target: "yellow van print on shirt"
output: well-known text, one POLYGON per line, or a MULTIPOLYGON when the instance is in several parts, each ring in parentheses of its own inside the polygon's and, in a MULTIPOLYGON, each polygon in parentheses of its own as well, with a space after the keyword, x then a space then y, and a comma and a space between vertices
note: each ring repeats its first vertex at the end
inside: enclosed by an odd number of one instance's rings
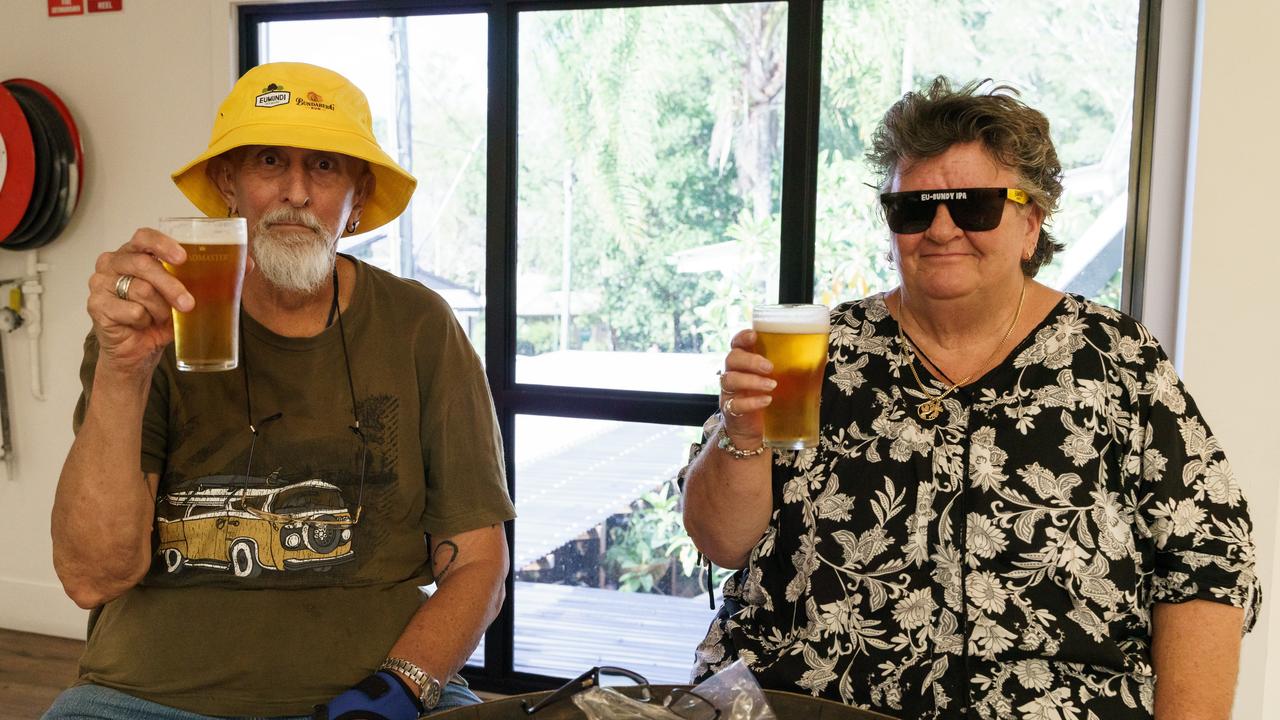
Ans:
POLYGON ((156 551, 167 573, 178 573, 188 566, 231 572, 237 577, 252 578, 267 570, 323 569, 353 559, 350 540, 359 512, 353 517, 338 487, 317 479, 273 487, 248 487, 244 476, 214 476, 202 478, 196 489, 163 495, 157 504, 156 523, 160 543, 156 551))

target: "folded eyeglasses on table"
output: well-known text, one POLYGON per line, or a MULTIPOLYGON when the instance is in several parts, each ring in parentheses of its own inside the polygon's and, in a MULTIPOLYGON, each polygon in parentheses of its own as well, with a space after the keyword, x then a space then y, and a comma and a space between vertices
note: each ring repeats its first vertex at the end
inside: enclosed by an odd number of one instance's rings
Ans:
POLYGON ((708 700, 692 690, 681 688, 672 688, 661 703, 655 703, 648 680, 638 673, 623 668, 611 666, 596 666, 586 671, 532 705, 527 701, 521 702, 525 715, 532 716, 544 709, 592 688, 613 688, 620 687, 637 688, 636 693, 629 693, 625 696, 632 702, 651 703, 667 711, 672 718, 690 720, 718 720, 722 712, 708 700))

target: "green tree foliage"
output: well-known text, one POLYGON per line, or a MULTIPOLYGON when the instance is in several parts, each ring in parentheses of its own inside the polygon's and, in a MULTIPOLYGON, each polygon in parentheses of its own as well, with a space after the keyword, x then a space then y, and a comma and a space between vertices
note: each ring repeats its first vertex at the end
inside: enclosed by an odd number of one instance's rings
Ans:
POLYGON ((724 274, 679 272, 676 254, 745 234, 740 220, 771 222, 776 209, 780 87, 769 91, 780 75, 781 4, 624 9, 526 14, 521 36, 521 270, 559 278, 565 232, 570 233, 572 286, 599 289, 598 321, 607 328, 611 350, 697 351, 715 349, 706 343, 707 309, 727 294, 724 274), (740 51, 745 46, 766 60, 752 70, 740 51), (751 159, 749 179, 739 172, 739 156, 751 159), (754 72, 760 79, 757 93, 741 78, 754 72), (740 137, 753 141, 749 149, 732 141, 740 137), (765 212, 746 212, 758 208, 763 188, 765 212), (572 208, 566 230, 565 207, 572 208))
MULTIPOLYGON (((568 233, 572 288, 594 290, 599 303, 572 311, 589 314, 613 350, 718 351, 751 303, 768 300, 776 271, 786 8, 782 2, 523 13, 520 77, 520 271, 543 274, 563 287, 562 257, 568 233), (735 240, 731 252, 737 262, 716 272, 679 272, 674 259, 684 250, 735 240)), ((988 77, 1019 89, 1026 101, 1048 114, 1068 173, 1095 166, 1093 178, 1065 196, 1052 230, 1067 243, 1087 232, 1106 206, 1124 193, 1137 15, 1135 0, 1047 0, 1031 12, 1012 0, 832 0, 826 4, 824 21, 816 296, 830 304, 895 285, 897 273, 885 258, 888 241, 873 187, 878 181, 862 161, 868 142, 885 109, 906 91, 924 86, 939 73, 961 82, 988 77)))
MULTIPOLYGON (((670 578, 668 594, 691 596, 706 592, 697 576, 701 569, 699 552, 683 529, 679 504, 679 492, 673 480, 647 493, 633 503, 633 509, 623 524, 611 528, 605 558, 605 565, 610 577, 615 579, 619 590, 637 592, 656 592, 665 578, 670 578)), ((712 583, 716 588, 731 572, 717 567, 713 572, 712 583)))

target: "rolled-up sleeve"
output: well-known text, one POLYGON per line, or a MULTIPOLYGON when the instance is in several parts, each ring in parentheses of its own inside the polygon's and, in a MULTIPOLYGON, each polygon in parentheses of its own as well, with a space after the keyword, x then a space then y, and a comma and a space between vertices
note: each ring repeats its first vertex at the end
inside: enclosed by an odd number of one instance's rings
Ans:
POLYGON ((1261 589, 1255 570, 1255 550, 1247 504, 1222 448, 1162 351, 1152 360, 1141 391, 1146 400, 1141 467, 1143 492, 1140 502, 1141 518, 1154 547, 1152 601, 1179 604, 1196 598, 1229 604, 1245 610, 1244 632, 1253 629, 1261 603, 1261 589))

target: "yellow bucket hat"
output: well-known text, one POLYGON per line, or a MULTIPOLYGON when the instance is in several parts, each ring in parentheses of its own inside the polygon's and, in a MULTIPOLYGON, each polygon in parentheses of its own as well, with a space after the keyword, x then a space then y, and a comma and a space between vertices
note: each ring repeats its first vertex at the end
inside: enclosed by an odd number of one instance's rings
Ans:
POLYGON ((370 110, 364 93, 342 75, 327 69, 304 63, 271 63, 252 68, 239 79, 219 109, 207 151, 171 175, 176 185, 199 210, 212 217, 227 214, 227 204, 205 171, 208 160, 236 147, 251 145, 284 146, 340 153, 367 161, 376 180, 373 194, 366 200, 361 217, 361 230, 367 232, 396 218, 405 210, 418 181, 382 151, 373 134, 370 110))

